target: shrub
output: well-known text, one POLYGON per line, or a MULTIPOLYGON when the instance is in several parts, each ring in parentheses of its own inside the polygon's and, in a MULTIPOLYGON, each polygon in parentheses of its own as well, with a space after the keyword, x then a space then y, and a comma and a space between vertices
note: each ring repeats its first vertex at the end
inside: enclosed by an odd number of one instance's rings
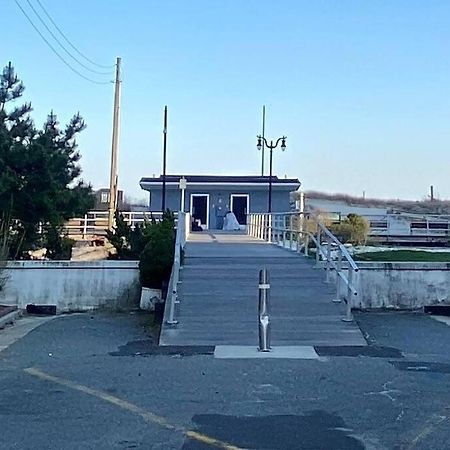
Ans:
POLYGON ((365 218, 355 214, 350 214, 340 223, 331 225, 329 228, 342 243, 350 243, 354 245, 364 245, 367 241, 368 236, 370 229, 369 222, 365 218))
POLYGON ((71 239, 66 236, 61 236, 61 228, 51 226, 46 230, 45 237, 46 257, 52 260, 70 260, 72 255, 72 249, 75 241, 71 239))
POLYGON ((117 210, 115 214, 115 224, 112 231, 108 230, 106 232, 108 240, 116 250, 116 254, 111 256, 110 259, 131 260, 138 260, 147 242, 144 233, 144 229, 149 226, 153 222, 145 222, 144 225, 136 225, 133 229, 125 220, 121 212, 117 210))
POLYGON ((162 221, 158 222, 153 221, 143 229, 143 233, 146 243, 145 247, 140 256, 139 268, 140 270, 140 280, 143 287, 158 289, 162 288, 164 283, 169 280, 172 268, 174 257, 175 234, 174 233, 174 218, 173 214, 169 212, 164 213, 162 221))

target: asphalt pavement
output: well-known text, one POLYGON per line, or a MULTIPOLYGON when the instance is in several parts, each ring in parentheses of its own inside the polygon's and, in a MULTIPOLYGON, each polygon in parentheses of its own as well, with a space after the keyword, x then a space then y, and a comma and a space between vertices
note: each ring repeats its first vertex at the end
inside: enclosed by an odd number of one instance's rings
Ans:
POLYGON ((266 359, 216 359, 208 346, 187 348, 157 347, 148 332, 148 315, 97 313, 60 316, 39 326, 0 353, 0 449, 210 449, 214 448, 231 449, 450 449, 450 326, 422 314, 406 313, 360 313, 355 316, 368 344, 364 349, 353 347, 326 347, 316 350, 321 358, 312 360, 266 359))

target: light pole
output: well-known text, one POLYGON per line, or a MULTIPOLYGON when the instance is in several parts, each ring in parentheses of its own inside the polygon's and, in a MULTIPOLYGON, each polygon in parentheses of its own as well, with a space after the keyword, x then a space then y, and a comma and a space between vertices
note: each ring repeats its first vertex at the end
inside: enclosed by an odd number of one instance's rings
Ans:
POLYGON ((268 203, 268 213, 272 213, 272 170, 273 164, 272 166, 273 156, 273 149, 277 147, 281 140, 281 150, 285 152, 286 146, 286 141, 287 137, 283 136, 277 139, 274 145, 273 140, 271 140, 269 144, 265 137, 258 135, 257 138, 257 150, 261 150, 264 142, 266 148, 270 148, 270 164, 269 171, 270 169, 269 180, 268 203))

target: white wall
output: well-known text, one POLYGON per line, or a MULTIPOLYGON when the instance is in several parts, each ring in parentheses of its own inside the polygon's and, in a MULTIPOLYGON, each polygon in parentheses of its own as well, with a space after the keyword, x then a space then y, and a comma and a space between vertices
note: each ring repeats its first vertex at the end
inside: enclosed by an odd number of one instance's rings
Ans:
POLYGON ((9 277, 4 291, 0 291, 0 304, 16 305, 20 308, 26 308, 26 304, 57 305, 57 312, 80 311, 98 308, 120 309, 139 306, 140 290, 138 261, 91 261, 87 262, 71 261, 15 261, 8 263, 7 270, 9 277))
MULTIPOLYGON (((353 298, 353 306, 361 309, 390 308, 412 310, 422 308, 423 306, 444 303, 450 304, 450 264, 442 263, 418 263, 414 262, 390 263, 380 263, 358 262, 358 296, 353 298)), ((345 297, 343 285, 341 292, 345 297)))

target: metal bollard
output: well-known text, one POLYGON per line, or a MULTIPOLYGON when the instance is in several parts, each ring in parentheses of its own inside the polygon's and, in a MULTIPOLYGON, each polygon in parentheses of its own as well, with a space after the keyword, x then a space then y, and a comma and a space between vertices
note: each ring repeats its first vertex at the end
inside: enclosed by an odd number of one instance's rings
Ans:
POLYGON ((270 313, 269 309, 270 297, 270 293, 269 274, 267 269, 261 269, 259 275, 259 346, 258 350, 262 352, 268 352, 271 350, 270 343, 270 313))

